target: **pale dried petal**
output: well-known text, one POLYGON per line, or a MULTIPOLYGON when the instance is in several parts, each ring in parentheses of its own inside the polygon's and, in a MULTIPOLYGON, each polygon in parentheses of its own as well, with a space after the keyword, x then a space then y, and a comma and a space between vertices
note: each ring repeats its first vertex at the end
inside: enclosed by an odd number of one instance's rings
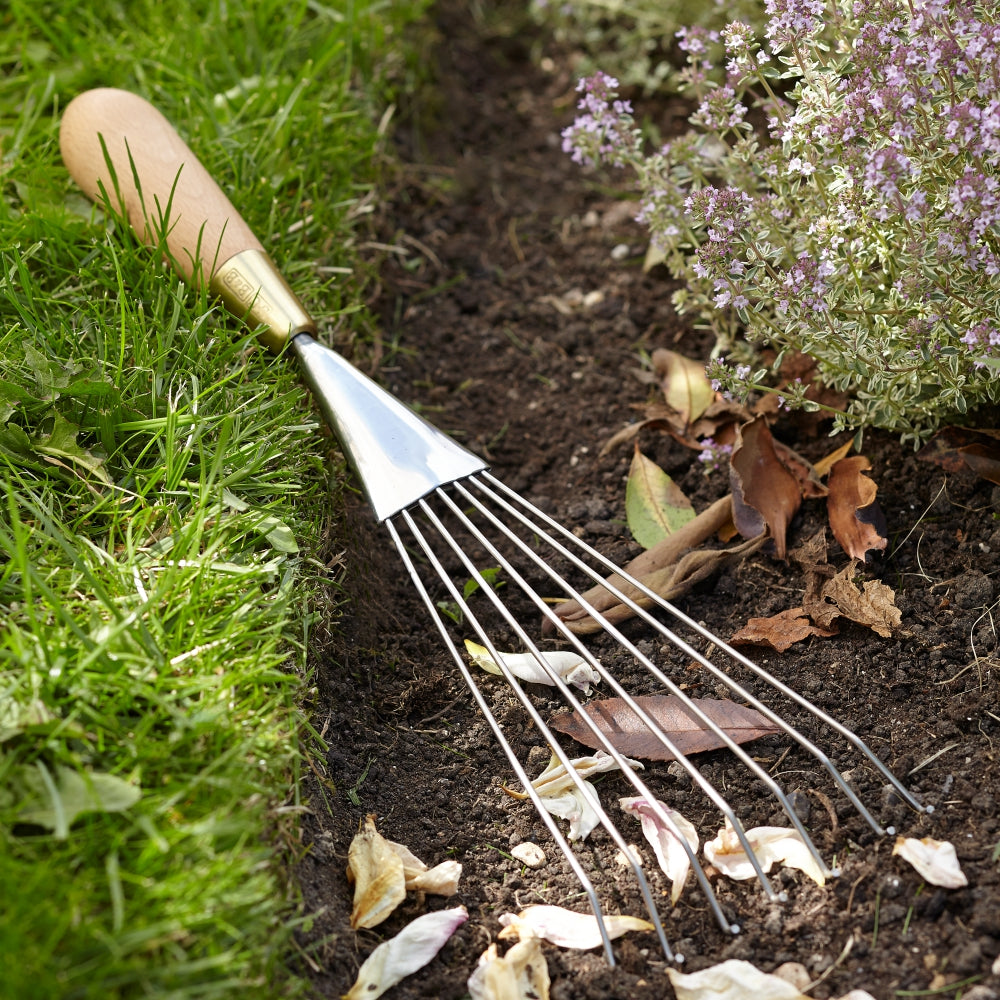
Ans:
POLYGON ((406 889, 445 896, 450 896, 457 893, 463 865, 451 859, 441 863, 433 868, 429 868, 404 845, 387 840, 389 845, 402 860, 406 889))
POLYGON ((893 852, 908 861, 926 881, 941 887, 953 889, 964 887, 968 884, 967 879, 960 867, 954 845, 946 841, 938 841, 928 836, 921 839, 897 837, 893 852))
MULTIPOLYGON (((825 875, 798 832, 790 828, 770 827, 759 827, 744 832, 763 871, 768 873, 775 862, 802 871, 821 886, 825 884, 825 875)), ((735 880, 744 880, 756 877, 756 873, 733 828, 727 819, 726 824, 715 839, 704 844, 704 852, 706 859, 725 875, 735 880)))
MULTIPOLYGON (((553 754, 549 764, 538 778, 532 780, 532 786, 540 794, 543 805, 551 814, 568 821, 570 825, 568 836, 571 841, 585 840, 600 822, 600 818, 580 787, 576 784, 566 768, 553 754)), ((598 751, 593 755, 569 760, 580 780, 596 774, 618 769, 617 761, 604 751, 598 751)), ((597 799, 597 793, 592 783, 584 779, 583 783, 597 799)), ((643 765, 639 762, 624 758, 635 769, 642 769, 643 765)), ((509 792, 517 798, 526 798, 524 793, 509 792)))
POLYGON ((854 989, 837 999, 840 1000, 877 1000, 873 995, 866 991, 861 989, 854 989))
POLYGON ((355 983, 342 1000, 374 1000, 403 979, 427 965, 437 954, 458 927, 468 920, 468 913, 464 905, 455 908, 424 914, 407 925, 399 934, 378 946, 361 966, 355 983))
MULTIPOLYGON (((543 806, 552 814, 570 822, 569 840, 584 840, 600 822, 599 816, 564 766, 553 756, 546 768, 531 784, 541 796, 543 806)), ((604 751, 597 751, 594 755, 573 759, 569 762, 578 776, 583 779, 595 774, 617 769, 617 762, 604 751)), ((526 799, 528 794, 504 788, 508 794, 519 799, 526 799)), ((629 765, 636 769, 643 769, 640 762, 624 758, 629 765)), ((584 780, 583 784, 597 797, 596 788, 589 782, 584 780)))
MULTIPOLYGON (((569 685, 575 686, 588 696, 591 692, 591 684, 600 682, 600 673, 575 651, 550 651, 541 653, 548 666, 569 685)), ((554 680, 531 653, 499 653, 504 665, 519 679, 532 683, 538 683, 554 686, 554 680)), ((490 673, 501 675, 501 669, 486 648, 469 640, 465 640, 466 649, 473 663, 490 673)))
MULTIPOLYGON (((565 768, 554 755, 542 774, 532 782, 532 786, 543 795, 556 794, 577 786, 565 768)), ((599 749, 594 755, 570 759, 570 763, 580 778, 589 778, 596 774, 618 769, 618 764, 609 754, 599 749)), ((628 758, 623 758, 631 767, 638 770, 644 769, 640 762, 628 758)))
MULTIPOLYGON (((565 909, 554 905, 532 905, 517 914, 504 914, 498 919, 505 929, 497 936, 504 938, 516 935, 523 939, 527 935, 534 935, 560 947, 584 950, 600 946, 602 942, 599 926, 595 916, 565 909)), ((604 915, 603 919, 609 938, 613 940, 632 930, 654 930, 653 924, 640 918, 623 915, 604 915)))
MULTIPOLYGON (((672 882, 671 903, 675 904, 680 896, 690 867, 690 858, 681 841, 671 828, 664 823, 656 813, 649 800, 644 797, 620 798, 620 805, 623 810, 641 821, 643 833, 653 848, 661 869, 672 882)), ((699 838, 693 825, 677 811, 656 800, 656 804, 666 813, 681 833, 693 852, 698 852, 699 838)))
MULTIPOLYGON (((585 840, 600 823, 599 815, 581 789, 575 786, 573 788, 553 795, 544 795, 541 799, 542 804, 549 813, 570 823, 567 837, 572 842, 585 840)), ((596 789, 591 782, 583 782, 596 798, 596 789)))
POLYGON ((406 891, 403 861, 390 843, 379 834, 375 826, 375 816, 371 814, 366 817, 364 828, 352 839, 348 855, 348 878, 355 883, 353 906, 350 923, 353 929, 374 927, 386 919, 395 908, 405 899, 406 891))
POLYGON ((503 957, 499 956, 496 944, 491 944, 481 957, 467 984, 471 1000, 548 1000, 550 981, 546 961, 541 948, 541 940, 533 935, 527 935, 511 947, 503 957))
POLYGON ((683 974, 668 966, 666 971, 678 1000, 746 1000, 750 996, 755 1000, 808 1000, 794 985, 776 976, 762 972, 750 963, 742 960, 732 959, 692 974, 683 974))

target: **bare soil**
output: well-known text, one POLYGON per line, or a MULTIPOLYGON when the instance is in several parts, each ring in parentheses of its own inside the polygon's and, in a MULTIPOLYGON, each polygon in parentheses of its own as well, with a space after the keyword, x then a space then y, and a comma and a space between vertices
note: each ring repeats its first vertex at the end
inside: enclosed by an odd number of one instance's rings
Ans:
MULTIPOLYGON (((651 396, 637 375, 642 354, 663 346, 700 358, 711 346, 674 315, 667 276, 641 270, 644 236, 612 182, 583 172, 560 150, 559 131, 572 120, 575 82, 565 53, 549 52, 513 6, 497 9, 442 0, 436 11, 436 102, 398 132, 403 167, 389 189, 380 239, 400 249, 385 256, 376 308, 384 319, 379 379, 489 461, 495 474, 620 561, 638 552, 624 525, 624 486, 632 445, 601 454, 602 446, 651 396)), ((900 802, 881 778, 814 721, 793 715, 802 730, 827 748, 878 820, 906 835, 952 841, 970 884, 954 891, 935 888, 892 852, 894 837, 877 837, 817 766, 781 736, 752 744, 754 754, 800 802, 817 845, 843 872, 823 889, 793 870, 774 875, 789 901, 770 904, 754 882, 715 881, 722 907, 743 929, 736 937, 721 931, 693 882, 673 909, 648 849, 646 866, 669 938, 690 971, 737 956, 767 971, 792 960, 822 980, 811 995, 834 998, 860 987, 881 1000, 931 989, 980 1000, 1000 996, 1000 978, 990 971, 1000 952, 1000 861, 996 575, 1000 567, 1000 489, 969 474, 947 473, 885 435, 869 434, 863 445, 890 529, 886 554, 867 574, 893 587, 903 623, 889 639, 845 622, 836 636, 798 643, 782 654, 756 649, 759 662, 857 732, 934 812, 923 816, 900 802)), ((338 524, 330 551, 343 553, 343 614, 317 645, 315 723, 330 747, 317 764, 305 831, 308 851, 296 870, 310 918, 301 935, 303 967, 319 997, 343 995, 371 949, 427 910, 464 903, 471 917, 430 965, 392 990, 392 998, 461 998, 479 955, 499 931, 498 915, 541 901, 586 910, 577 881, 530 805, 503 794, 516 780, 400 567, 389 540, 358 498, 338 524), (464 867, 459 896, 450 900, 413 896, 374 931, 350 931, 351 891, 344 873, 349 842, 368 813, 377 813, 380 830, 431 864, 454 856, 464 867), (549 861, 536 871, 511 861, 509 849, 522 841, 538 841, 549 861)), ((681 609, 725 639, 753 618, 799 605, 805 584, 800 566, 758 552, 678 601, 681 609)), ((656 937, 642 932, 615 942, 615 968, 601 954, 546 947, 554 998, 672 996, 656 937)), ((643 915, 642 901, 610 838, 599 828, 578 851, 608 910, 643 915)), ((729 490, 725 475, 706 476, 692 453, 657 431, 643 431, 639 445, 674 477, 699 509, 729 490)), ((755 780, 718 750, 698 759, 747 826, 781 821, 755 780)), ((722 824, 718 812, 674 766, 649 764, 649 783, 710 839, 722 824)), ((820 424, 784 416, 773 434, 815 461, 840 443, 820 424)), ((502 712, 518 748, 544 764, 542 741, 515 712, 502 712)), ((806 502, 791 529, 792 546, 824 527, 825 507, 806 502)), ((646 106, 665 133, 682 126, 686 110, 678 101, 646 106)), ((695 693, 714 696, 714 687, 675 655, 666 666, 695 693)), ((613 773, 598 785, 606 806, 629 788, 613 773)), ((501 679, 484 677, 482 686, 502 709, 501 679)), ((637 823, 621 816, 626 838, 643 845, 637 823)), ((829 561, 839 570, 849 561, 831 539, 829 561)))

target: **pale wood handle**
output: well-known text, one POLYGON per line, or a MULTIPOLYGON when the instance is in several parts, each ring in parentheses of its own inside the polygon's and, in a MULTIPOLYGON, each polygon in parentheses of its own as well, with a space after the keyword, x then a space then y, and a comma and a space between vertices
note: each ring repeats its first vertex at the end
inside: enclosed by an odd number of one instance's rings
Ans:
POLYGON ((186 280, 207 288, 214 273, 233 256, 245 250, 263 250, 261 243, 202 164, 160 112, 141 97, 122 90, 101 87, 79 95, 67 107, 62 120, 60 139, 62 156, 74 180, 88 196, 100 204, 107 195, 113 209, 124 211, 138 237, 157 246, 164 239, 174 265, 186 280))

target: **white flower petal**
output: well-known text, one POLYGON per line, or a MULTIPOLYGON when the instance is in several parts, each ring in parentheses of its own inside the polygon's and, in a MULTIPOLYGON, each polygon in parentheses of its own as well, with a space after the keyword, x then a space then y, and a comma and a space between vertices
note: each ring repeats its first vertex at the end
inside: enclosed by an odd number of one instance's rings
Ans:
MULTIPOLYGON (((565 909, 555 905, 532 905, 517 914, 504 914, 498 919, 505 929, 498 936, 504 938, 516 934, 523 939, 526 935, 534 935, 560 947, 584 950, 600 946, 602 942, 599 926, 595 916, 565 909)), ((654 930, 653 924, 640 918, 623 915, 604 915, 603 919, 609 938, 613 940, 632 930, 654 930)))
POLYGON ((759 1000, 808 1000, 794 985, 779 977, 761 972, 749 962, 732 959, 692 974, 683 974, 668 966, 666 971, 678 1000, 745 1000, 749 997, 759 1000))
MULTIPOLYGON (((821 886, 825 884, 825 875, 798 832, 790 828, 770 827, 759 827, 744 832, 763 871, 768 873, 775 862, 802 871, 821 886)), ((735 880, 744 880, 754 878, 756 873, 733 828, 727 819, 726 824, 714 840, 707 842, 704 846, 705 857, 722 873, 735 880)))
POLYGON ((935 885, 952 889, 964 887, 968 884, 967 879, 960 867, 954 845, 946 841, 938 841, 930 837, 920 839, 897 837, 892 855, 899 855, 909 862, 925 880, 935 885))
MULTIPOLYGON (((569 651, 550 651, 540 653, 548 666, 569 685, 575 686, 588 696, 591 692, 591 684, 601 682, 600 673, 577 652, 569 651)), ((532 683, 538 683, 555 686, 551 676, 531 653, 499 653, 504 665, 519 679, 532 683)), ((501 674, 501 669, 486 648, 469 640, 465 640, 466 650, 473 663, 490 673, 501 674)))
MULTIPOLYGON (((682 891, 690 866, 690 858, 679 838, 657 815, 649 800, 643 797, 620 798, 620 806, 625 812, 640 819, 644 836, 653 848, 661 869, 672 882, 671 903, 676 904, 682 891)), ((657 800, 656 803, 676 825, 694 853, 698 851, 699 839, 694 826, 679 813, 657 800)))
POLYGON ((550 983, 546 960, 541 948, 541 938, 528 934, 512 946, 503 957, 499 956, 496 944, 491 944, 479 959, 477 966, 466 983, 472 1000, 548 1000, 550 983))
POLYGON ((368 814, 364 828, 352 839, 348 854, 348 877, 355 885, 350 924, 352 928, 372 928, 385 920, 406 897, 404 863, 392 845, 376 830, 374 814, 368 814))
POLYGON ((433 868, 429 867, 412 853, 407 846, 391 841, 387 841, 390 848, 395 852, 402 862, 406 889, 445 896, 450 896, 457 893, 463 865, 451 859, 441 863, 433 868))
MULTIPOLYGON (((573 788, 553 795, 542 795, 541 802, 548 812, 571 823, 567 838, 571 841, 585 840, 600 823, 600 817, 585 796, 582 790, 574 786, 573 788)), ((583 782, 596 796, 596 790, 590 782, 583 782)))
POLYGON ((468 913, 464 905, 455 908, 424 914, 407 925, 399 934, 378 946, 361 966, 357 979, 344 1000, 374 1000, 403 979, 422 968, 432 960, 458 927, 468 920, 468 913))
MULTIPOLYGON (((570 822, 569 840, 584 840, 600 822, 599 816, 566 768, 553 756, 548 765, 538 778, 532 780, 532 787, 539 793, 543 806, 551 813, 570 822)), ((574 759, 569 762, 585 786, 597 797, 596 789, 586 778, 595 774, 617 769, 619 764, 605 751, 598 751, 593 755, 574 759)), ((643 766, 640 762, 624 758, 629 765, 641 770, 643 766)), ((516 798, 526 798, 526 793, 507 791, 516 798)))

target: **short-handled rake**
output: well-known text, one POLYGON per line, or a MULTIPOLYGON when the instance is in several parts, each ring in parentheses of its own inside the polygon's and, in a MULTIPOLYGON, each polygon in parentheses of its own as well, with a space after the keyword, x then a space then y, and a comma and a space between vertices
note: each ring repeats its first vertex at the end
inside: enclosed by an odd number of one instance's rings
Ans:
MULTIPOLYGON (((543 593, 577 601, 632 660, 629 677, 644 676, 643 693, 666 692, 683 700, 685 714, 716 737, 778 803, 824 874, 831 875, 788 796, 769 773, 694 701, 640 646, 594 608, 566 576, 597 584, 621 570, 576 535, 499 482, 480 458, 437 430, 316 339, 316 326, 240 215, 166 119, 142 98, 122 90, 98 89, 81 94, 66 108, 61 131, 62 154, 73 178, 90 197, 123 212, 140 238, 164 248, 183 277, 218 294, 232 313, 263 332, 260 339, 275 352, 289 345, 322 413, 336 433, 378 520, 384 523, 413 582, 468 688, 543 822, 581 884, 598 919, 607 959, 614 960, 596 889, 553 816, 549 813, 462 653, 462 636, 472 630, 498 666, 515 698, 596 813, 631 868, 667 959, 674 959, 647 878, 616 825, 578 773, 542 713, 543 705, 506 666, 495 637, 513 638, 543 669, 567 706, 574 710, 630 783, 687 851, 691 867, 722 929, 735 932, 739 928, 727 918, 694 851, 633 766, 583 710, 582 703, 541 652, 541 620, 599 674, 606 690, 621 699, 733 828, 767 897, 779 899, 730 804, 672 739, 553 610, 543 593), (468 580, 479 585, 475 602, 466 598, 468 580), (490 585, 496 567, 506 584, 502 589, 490 585), (523 625, 526 610, 536 624, 523 625)), ((775 699, 798 706, 800 714, 881 775, 901 799, 917 810, 925 809, 856 734, 636 580, 624 576, 622 588, 604 585, 671 649, 682 653, 793 741, 820 766, 877 835, 886 833, 828 755, 767 703, 775 699), (727 669, 720 668, 673 630, 680 627, 726 656, 727 669)))

